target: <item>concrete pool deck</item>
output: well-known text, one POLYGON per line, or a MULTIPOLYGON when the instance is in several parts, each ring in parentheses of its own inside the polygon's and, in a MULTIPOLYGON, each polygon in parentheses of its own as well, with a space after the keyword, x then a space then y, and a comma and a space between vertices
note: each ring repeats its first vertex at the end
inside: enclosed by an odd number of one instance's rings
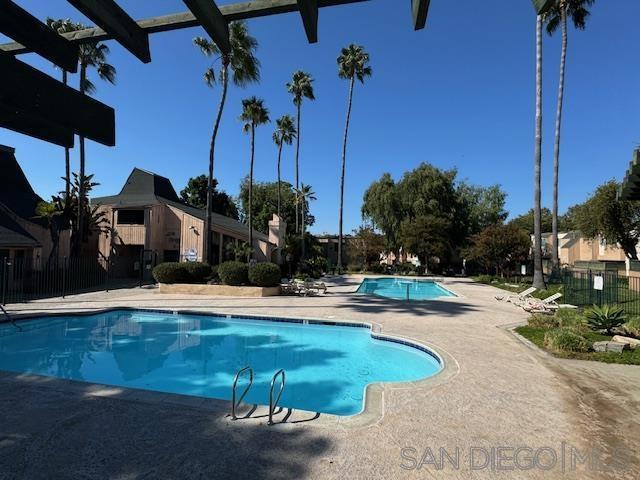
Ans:
POLYGON ((268 427, 261 411, 258 418, 231 422, 226 416, 229 403, 5 373, 0 379, 0 478, 394 478, 638 478, 640 474, 640 367, 556 359, 525 344, 507 327, 526 320, 527 315, 512 305, 497 302, 493 297, 501 291, 463 279, 444 279, 444 285, 459 296, 434 301, 409 303, 353 294, 362 277, 353 276, 331 280, 328 294, 311 297, 232 298, 161 294, 152 289, 131 289, 96 293, 9 306, 10 313, 72 312, 113 307, 168 308, 208 312, 315 318, 375 323, 384 334, 407 338, 432 347, 447 358, 447 374, 442 381, 380 387, 381 417, 358 425, 342 425, 299 415, 288 420, 310 420, 268 427), (577 454, 600 458, 604 465, 581 464, 577 454), (613 456, 623 460, 619 468, 605 470, 613 456))

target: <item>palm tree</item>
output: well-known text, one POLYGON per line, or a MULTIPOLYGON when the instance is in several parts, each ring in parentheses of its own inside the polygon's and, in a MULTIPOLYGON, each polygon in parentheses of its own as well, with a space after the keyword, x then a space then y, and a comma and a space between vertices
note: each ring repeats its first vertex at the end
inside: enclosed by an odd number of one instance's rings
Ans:
POLYGON ((310 185, 306 185, 303 183, 301 183, 300 189, 296 191, 297 200, 300 204, 301 214, 301 223, 302 227, 301 240, 301 260, 304 261, 305 257, 305 232, 306 212, 308 209, 309 202, 317 199, 315 193, 310 185))
POLYGON ((260 79, 260 61, 254 56, 258 45, 257 40, 249 34, 246 22, 237 21, 229 23, 229 30, 231 49, 229 54, 223 54, 215 43, 201 37, 194 38, 193 42, 206 57, 213 57, 221 62, 220 70, 217 74, 214 65, 210 66, 205 72, 204 77, 206 84, 210 87, 214 86, 218 78, 222 85, 222 91, 217 113, 210 141, 206 210, 204 232, 203 258, 211 262, 211 229, 212 195, 215 187, 213 183, 214 175, 215 151, 215 144, 226 100, 228 87, 229 67, 232 71, 232 82, 239 87, 243 87, 260 79))
MULTIPOLYGON (((74 31, 76 30, 76 24, 70 19, 61 19, 55 20, 49 17, 46 20, 46 24, 52 29, 61 34, 74 31)), ((65 182, 65 203, 68 203, 70 194, 71 186, 70 148, 66 147, 65 146, 65 176, 63 179, 65 182)), ((68 75, 66 70, 62 69, 62 81, 64 85, 68 85, 68 75)))
POLYGON ((552 35, 560 28, 562 35, 562 45, 560 63, 560 72, 555 129, 554 158, 554 176, 552 222, 552 262, 555 269, 559 268, 558 236, 558 192, 561 134, 565 79, 565 72, 568 42, 567 17, 570 17, 576 29, 582 30, 586 29, 586 20, 590 13, 586 8, 593 5, 595 0, 559 0, 545 16, 547 34, 552 35))
MULTIPOLYGON (((297 109, 297 125, 296 129, 298 134, 296 144, 295 173, 295 189, 299 189, 299 159, 300 143, 301 121, 301 106, 304 98, 311 100, 315 100, 313 85, 313 79, 310 74, 302 71, 295 71, 292 77, 292 81, 287 84, 287 91, 293 95, 293 102, 297 109)), ((298 206, 298 202, 296 202, 296 232, 299 232, 298 215, 299 217, 298 206)))
POLYGON ((253 215, 252 211, 253 189, 253 177, 254 161, 255 131, 256 127, 270 122, 268 110, 264 106, 264 101, 254 96, 248 99, 242 100, 243 110, 239 120, 244 121, 243 130, 246 133, 250 133, 251 137, 250 142, 250 162, 249 185, 249 210, 248 214, 249 234, 249 243, 250 249, 249 258, 250 260, 253 253, 253 215))
POLYGON ((277 127, 273 134, 273 140, 278 148, 277 173, 278 190, 277 193, 277 214, 279 218, 281 214, 281 159, 282 149, 284 144, 291 145, 293 141, 293 139, 297 137, 297 130, 293 123, 293 118, 289 115, 284 115, 276 120, 277 127))
POLYGON ((339 225, 338 252, 337 259, 339 273, 342 268, 343 219, 344 186, 348 132, 352 107, 353 93, 356 78, 363 84, 366 77, 370 77, 372 73, 372 68, 368 66, 369 60, 369 56, 364 49, 364 47, 352 44, 342 50, 340 55, 337 59, 339 70, 338 74, 340 78, 349 80, 350 84, 349 89, 348 104, 346 121, 344 133, 341 171, 340 194, 339 225))
POLYGON ((539 289, 545 288, 542 261, 542 254, 541 213, 541 171, 542 155, 541 151, 542 139, 542 39, 543 17, 537 14, 536 27, 536 91, 535 124, 534 163, 534 242, 533 246, 534 268, 533 286, 539 289))

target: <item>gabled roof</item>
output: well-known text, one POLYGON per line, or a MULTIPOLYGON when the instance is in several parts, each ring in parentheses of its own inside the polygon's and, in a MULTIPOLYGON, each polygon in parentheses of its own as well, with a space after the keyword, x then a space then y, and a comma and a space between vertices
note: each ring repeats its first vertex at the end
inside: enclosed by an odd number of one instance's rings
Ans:
POLYGON ((40 246, 39 242, 17 223, 4 205, 0 204, 0 247, 35 247, 40 246))
MULTIPOLYGON (((181 201, 168 178, 135 167, 118 195, 93 198, 90 203, 98 205, 108 205, 121 208, 132 207, 144 207, 163 204, 173 207, 201 220, 205 220, 205 210, 193 207, 181 201)), ((213 224, 231 232, 248 237, 249 230, 247 225, 232 218, 213 212, 212 217, 213 224)), ((268 242, 268 236, 260 232, 254 230, 254 238, 268 242)))
POLYGON ((20 217, 27 219, 36 216, 36 206, 43 200, 33 190, 16 159, 15 154, 15 149, 0 144, 0 201, 10 210, 20 217))

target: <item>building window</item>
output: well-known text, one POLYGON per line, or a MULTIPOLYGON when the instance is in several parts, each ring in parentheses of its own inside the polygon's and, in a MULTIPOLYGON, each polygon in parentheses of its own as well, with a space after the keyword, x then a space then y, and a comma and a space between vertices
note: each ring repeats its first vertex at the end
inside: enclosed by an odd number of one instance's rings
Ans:
POLYGON ((122 225, 144 225, 144 210, 119 210, 117 217, 117 224, 122 225))

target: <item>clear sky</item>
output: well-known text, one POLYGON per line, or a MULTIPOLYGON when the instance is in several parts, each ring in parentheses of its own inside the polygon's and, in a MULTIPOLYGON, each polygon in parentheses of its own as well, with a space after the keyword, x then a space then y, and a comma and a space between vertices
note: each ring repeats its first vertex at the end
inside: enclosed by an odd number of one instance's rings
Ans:
MULTIPOLYGON (((235 195, 249 164, 249 141, 238 120, 242 98, 254 95, 264 98, 273 118, 295 111, 285 86, 293 71, 301 68, 314 74, 317 101, 304 103, 300 178, 313 186, 318 198, 312 207, 318 221, 312 232, 337 232, 339 173, 348 84, 337 77, 336 58, 341 47, 353 42, 364 45, 370 54, 374 75, 364 86, 356 85, 347 164, 345 231, 359 226, 362 195, 369 184, 387 171, 397 178, 424 160, 443 168, 457 167, 460 177, 481 185, 499 183, 508 193, 507 209, 515 216, 532 207, 535 17, 530 0, 486 0, 432 1, 427 29, 417 32, 412 31, 409 0, 373 0, 365 3, 321 9, 318 44, 308 45, 297 13, 250 20, 250 31, 259 41, 258 55, 262 63, 262 81, 243 90, 231 87, 218 143, 216 173, 223 189, 235 195)), ((144 65, 112 41, 110 61, 118 70, 116 87, 96 81, 98 99, 116 108, 117 147, 111 149, 88 141, 87 169, 102 184, 93 192, 97 196, 117 193, 134 165, 169 177, 179 191, 190 177, 206 172, 210 132, 220 92, 206 87, 201 78, 208 62, 190 42, 204 31, 198 28, 152 35, 151 39, 152 63, 144 65)), ((561 210, 584 199, 599 183, 612 178, 621 179, 640 137, 638 74, 636 23, 640 15, 640 1, 614 0, 596 2, 586 32, 570 31, 560 197, 561 210)), ((62 148, 0 129, 0 143, 16 147, 18 159, 37 192, 45 197, 63 188, 64 157, 62 148)), ((551 206, 554 123, 560 38, 545 38, 543 203, 551 206)), ((258 129, 256 149, 256 180, 276 179, 276 149, 271 138, 273 124, 258 129)), ((186 10, 181 0, 119 1, 136 19, 186 10)), ((21 0, 16 2, 43 20, 47 15, 87 21, 63 0, 21 0)), ((284 151, 284 178, 293 179, 293 147, 284 151)), ((48 62, 31 55, 21 57, 52 75, 59 75, 48 62)), ((77 152, 73 153, 73 168, 77 170, 77 152)))

